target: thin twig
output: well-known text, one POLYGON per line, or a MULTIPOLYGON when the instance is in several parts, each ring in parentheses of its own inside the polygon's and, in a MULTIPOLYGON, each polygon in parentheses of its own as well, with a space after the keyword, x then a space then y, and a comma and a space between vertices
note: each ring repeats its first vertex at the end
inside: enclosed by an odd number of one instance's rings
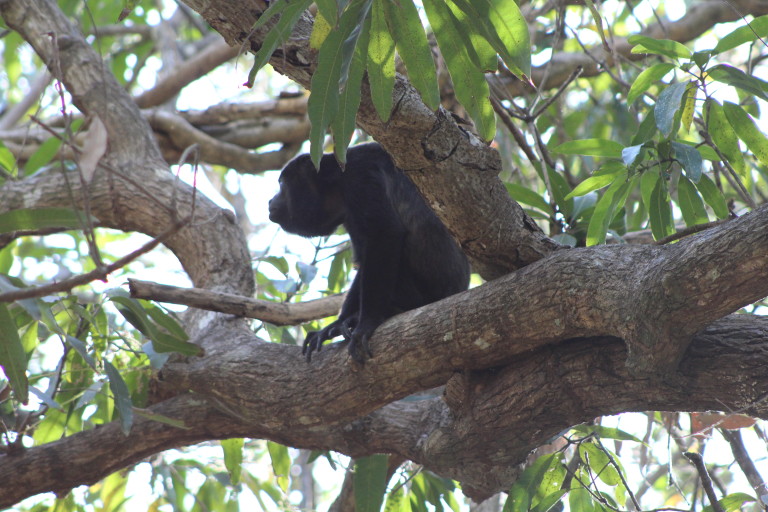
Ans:
POLYGON ((710 504, 715 512, 726 512, 718 500, 714 490, 712 481, 703 461, 702 457, 699 453, 691 452, 685 452, 684 455, 695 467, 699 475, 700 480, 710 502, 710 504))
POLYGON ((41 286, 27 288, 0 294, 0 302, 11 302, 22 299, 47 296, 54 293, 70 291, 74 287, 80 286, 99 279, 103 280, 111 273, 123 267, 140 256, 148 252, 181 229, 189 221, 185 220, 176 223, 164 232, 138 249, 108 265, 99 267, 90 272, 61 281, 41 286))

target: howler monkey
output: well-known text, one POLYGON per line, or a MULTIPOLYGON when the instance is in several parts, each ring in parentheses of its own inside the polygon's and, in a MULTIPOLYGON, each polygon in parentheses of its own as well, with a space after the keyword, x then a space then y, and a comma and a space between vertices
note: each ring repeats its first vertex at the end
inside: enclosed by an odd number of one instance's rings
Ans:
POLYGON ((302 351, 309 361, 313 351, 320 350, 324 341, 341 335, 348 341, 350 355, 359 363, 372 354, 367 342, 379 325, 391 316, 441 299, 466 289, 469 278, 469 266, 465 256, 439 219, 427 205, 415 186, 378 143, 367 143, 348 148, 346 168, 341 169, 333 154, 322 155, 319 171, 315 169, 308 154, 299 155, 286 165, 279 178, 280 190, 269 202, 269 218, 288 232, 307 237, 331 235, 342 223, 349 234, 358 269, 337 320, 320 330, 307 334, 302 351))

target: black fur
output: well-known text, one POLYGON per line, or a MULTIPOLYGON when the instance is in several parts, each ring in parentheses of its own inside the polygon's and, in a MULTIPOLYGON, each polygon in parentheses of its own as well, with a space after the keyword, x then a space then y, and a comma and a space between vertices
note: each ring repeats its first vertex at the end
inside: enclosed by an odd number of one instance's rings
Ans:
POLYGON ((307 333, 303 350, 309 360, 313 351, 320 350, 324 341, 342 335, 349 343, 349 352, 356 361, 361 362, 371 354, 367 341, 378 326, 391 316, 441 299, 466 289, 469 281, 469 267, 466 257, 405 174, 394 165, 389 155, 375 142, 348 148, 346 168, 343 172, 332 153, 323 155, 317 172, 307 154, 300 155, 287 164, 280 175, 280 191, 269 201, 269 218, 288 232, 307 237, 331 235, 342 223, 350 236, 355 259, 359 267, 337 320, 319 331, 307 333))

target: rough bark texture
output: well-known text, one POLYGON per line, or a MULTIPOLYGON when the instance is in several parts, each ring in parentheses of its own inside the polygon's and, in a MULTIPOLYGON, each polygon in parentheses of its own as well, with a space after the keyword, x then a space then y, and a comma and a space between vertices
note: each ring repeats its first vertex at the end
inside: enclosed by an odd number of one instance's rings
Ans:
MULTIPOLYGON (((193 310, 185 317, 185 329, 204 350, 203 356, 170 361, 158 376, 162 390, 151 411, 184 421, 187 430, 139 418, 128 437, 113 423, 17 453, 0 454, 0 508, 43 491, 65 492, 75 486, 90 483, 157 452, 206 440, 245 436, 269 439, 297 447, 334 450, 356 457, 378 452, 397 454, 461 482, 466 493, 479 499, 509 488, 528 452, 562 430, 592 417, 626 411, 729 409, 765 418, 768 389, 768 321, 759 317, 726 315, 768 293, 768 212, 766 208, 670 246, 616 246, 560 251, 509 198, 496 175, 500 167, 497 153, 459 129, 443 111, 429 112, 404 78, 397 78, 396 112, 386 126, 378 121, 366 96, 358 121, 394 154, 487 277, 508 274, 470 291, 388 320, 370 341, 375 355, 364 367, 351 362, 344 347, 329 346, 306 364, 298 347, 266 343, 256 338, 243 320, 225 314, 193 310), (396 401, 412 393, 444 386, 445 394, 418 401, 396 401)), ((70 205, 67 186, 80 206, 87 205, 103 226, 155 235, 194 212, 188 224, 167 243, 198 287, 248 296, 254 288, 245 239, 233 217, 173 178, 165 166, 146 119, 52 0, 0 0, 0 16, 32 45, 83 112, 105 122, 110 148, 92 182, 85 184, 58 171, 8 183, 0 189, 0 213, 19 208, 70 205)), ((256 2, 192 1, 187 1, 231 43, 242 43, 261 8, 256 2)), ((301 84, 308 84, 314 66, 305 39, 311 20, 302 20, 291 42, 273 58, 275 66, 301 84)), ((252 35, 251 46, 257 48, 259 33, 252 35)))

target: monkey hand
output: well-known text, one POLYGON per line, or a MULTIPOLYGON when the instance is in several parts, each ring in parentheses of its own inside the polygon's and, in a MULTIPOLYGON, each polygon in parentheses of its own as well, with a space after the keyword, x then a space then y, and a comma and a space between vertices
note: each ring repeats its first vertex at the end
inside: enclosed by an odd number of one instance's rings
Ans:
POLYGON ((353 360, 363 365, 366 359, 373 356, 368 341, 383 320, 362 320, 353 331, 348 330, 342 330, 342 334, 349 343, 348 348, 349 353, 353 360))

